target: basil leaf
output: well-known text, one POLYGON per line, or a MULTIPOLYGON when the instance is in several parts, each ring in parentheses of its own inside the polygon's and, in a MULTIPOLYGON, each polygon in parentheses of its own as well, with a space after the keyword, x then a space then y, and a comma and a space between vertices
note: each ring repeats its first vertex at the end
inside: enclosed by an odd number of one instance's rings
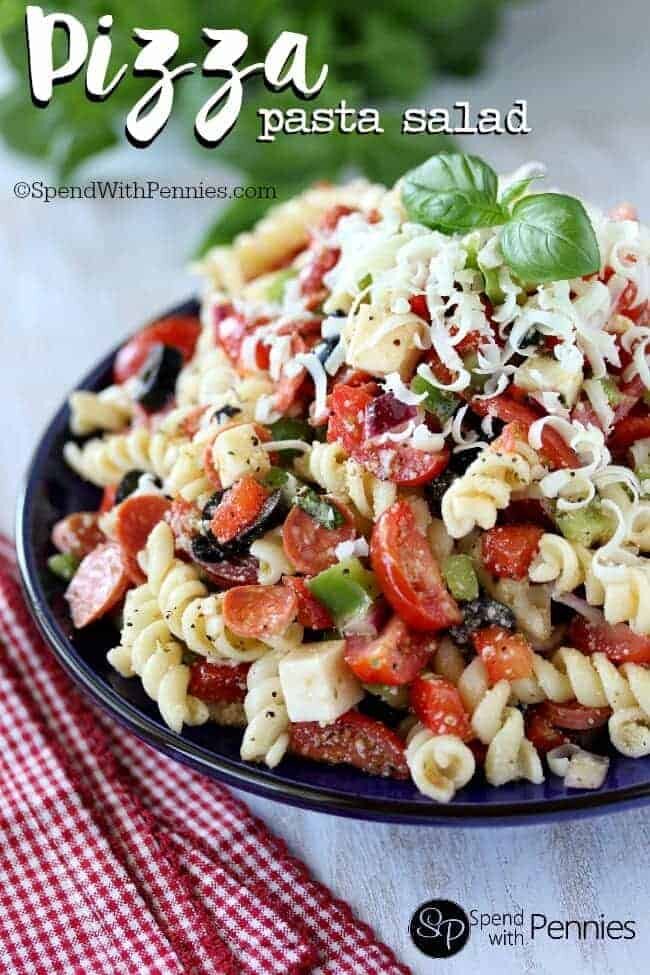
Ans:
POLYGON ((505 222, 507 214, 497 201, 497 176, 493 169, 476 156, 457 153, 441 153, 405 175, 402 190, 402 200, 411 220, 447 234, 469 231, 476 228, 496 225, 505 222))
POLYGON ((543 178, 543 174, 540 174, 517 181, 509 186, 500 196, 499 201, 503 208, 508 208, 514 204, 526 194, 530 186, 535 180, 543 178))
POLYGON ((293 502, 323 527, 327 529, 336 529, 341 527, 344 522, 343 516, 336 506, 318 494, 312 489, 304 486, 297 491, 293 502))
POLYGON ((600 255, 597 240, 590 220, 582 204, 577 199, 564 195, 548 193, 529 196, 519 201, 514 207, 511 218, 504 228, 501 239, 502 253, 511 270, 524 281, 538 283, 571 279, 594 273, 600 269, 600 255))

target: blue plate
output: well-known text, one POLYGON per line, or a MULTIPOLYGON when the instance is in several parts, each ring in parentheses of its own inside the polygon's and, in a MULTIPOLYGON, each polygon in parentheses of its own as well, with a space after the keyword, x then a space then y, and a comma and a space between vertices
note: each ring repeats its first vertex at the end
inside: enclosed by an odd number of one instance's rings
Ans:
MULTIPOLYGON (((78 633, 73 632, 61 586, 46 569, 46 560, 53 551, 49 538, 52 524, 70 512, 98 507, 100 491, 82 482, 62 461, 62 446, 69 437, 69 410, 64 404, 50 423, 36 449, 18 507, 16 533, 19 563, 25 592, 36 622, 61 664, 82 689, 113 717, 155 747, 174 758, 231 785, 290 804, 351 817, 427 825, 475 825, 528 823, 550 818, 590 814, 639 805, 650 798, 650 760, 628 760, 613 751, 606 783, 598 792, 567 790, 559 778, 549 775, 545 784, 513 783, 498 789, 488 786, 479 774, 449 805, 438 805, 419 794, 411 784, 373 777, 345 767, 331 767, 289 757, 274 771, 241 761, 239 753, 240 732, 210 724, 175 734, 167 728, 137 679, 124 680, 106 664, 106 651, 117 643, 118 634, 110 624, 102 621, 78 633)), ((82 389, 99 390, 110 382, 113 354, 109 355, 79 384, 82 389)), ((198 305, 191 301, 167 314, 195 313, 198 305)))

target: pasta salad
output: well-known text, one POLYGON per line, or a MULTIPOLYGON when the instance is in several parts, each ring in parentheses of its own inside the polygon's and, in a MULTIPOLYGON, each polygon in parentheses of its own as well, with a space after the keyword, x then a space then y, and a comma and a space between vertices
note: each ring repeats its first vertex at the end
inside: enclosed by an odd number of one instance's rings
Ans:
POLYGON ((391 189, 358 181, 340 187, 318 186, 277 207, 250 232, 209 253, 200 268, 206 282, 200 315, 176 315, 154 322, 126 342, 115 357, 113 383, 99 393, 76 391, 70 398, 71 437, 63 456, 78 475, 104 491, 98 512, 76 512, 54 526, 51 569, 65 579, 72 622, 80 629, 111 613, 121 628, 108 660, 123 677, 139 679, 172 730, 207 722, 242 727, 241 758, 273 768, 288 754, 412 781, 424 796, 446 803, 478 773, 494 786, 520 779, 540 784, 547 770, 572 788, 598 788, 607 774, 609 744, 628 758, 650 754, 650 234, 628 204, 606 215, 568 196, 540 191, 538 165, 501 178, 477 157, 443 153, 404 177, 391 189))

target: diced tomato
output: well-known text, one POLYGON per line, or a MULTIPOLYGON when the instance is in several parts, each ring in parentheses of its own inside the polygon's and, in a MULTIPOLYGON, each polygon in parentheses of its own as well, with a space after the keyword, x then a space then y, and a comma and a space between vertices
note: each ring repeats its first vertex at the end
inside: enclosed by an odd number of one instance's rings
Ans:
POLYGON ((420 633, 410 632, 405 624, 398 616, 394 616, 376 638, 361 636, 349 636, 346 641, 345 660, 349 667, 362 682, 370 684, 381 684, 397 686, 409 683, 418 675, 429 660, 435 644, 430 636, 420 633))
POLYGON ((327 210, 319 222, 318 227, 321 232, 326 233, 330 233, 336 229, 340 220, 344 217, 356 212, 354 208, 341 204, 337 204, 327 210))
POLYGON ((650 411, 642 415, 630 415, 625 418, 620 420, 615 426, 608 440, 608 444, 613 451, 621 452, 633 444, 638 440, 650 437, 650 411))
POLYGON ((499 523, 506 525, 526 523, 538 526, 546 531, 553 530, 554 524, 540 500, 533 498, 512 499, 507 508, 499 513, 499 523))
POLYGON ((543 529, 531 524, 514 524, 498 526, 487 531, 482 537, 482 556, 485 567, 493 575, 501 578, 522 579, 527 576, 529 567, 538 550, 540 539, 544 533, 543 529))
POLYGON ((193 355, 201 328, 199 319, 194 316, 172 316, 160 320, 145 328, 126 343, 117 354, 114 365, 114 379, 116 383, 122 383, 139 372, 153 346, 159 343, 177 348, 182 353, 184 361, 188 361, 193 355))
POLYGON ((247 691, 247 675, 250 668, 250 663, 242 663, 233 665, 216 663, 201 660, 194 663, 190 669, 190 679, 188 687, 188 693, 207 703, 224 703, 243 702, 247 691))
POLYGON ((137 561, 137 555, 145 546, 148 536, 157 523, 163 519, 171 507, 171 502, 163 496, 155 494, 136 494, 128 497, 117 508, 115 527, 115 536, 121 550, 125 568, 132 582, 138 585, 147 580, 137 561))
POLYGON ((370 550, 372 566, 384 594, 396 613, 412 628, 421 631, 435 631, 447 628, 461 622, 462 615, 457 604, 444 585, 440 571, 427 540, 417 527, 413 510, 406 501, 398 501, 382 514, 373 529, 370 550))
POLYGON ((337 562, 335 549, 342 542, 352 540, 356 535, 352 514, 343 504, 329 497, 329 502, 337 507, 344 518, 344 525, 336 529, 325 528, 298 506, 293 506, 282 528, 283 545, 286 555, 298 571, 310 575, 315 575, 337 562))
POLYGON ((540 708, 541 713, 546 717, 551 725, 564 730, 577 731, 593 730, 603 726, 608 720, 612 712, 610 707, 597 708, 585 706, 576 701, 560 704, 549 701, 544 701, 540 708))
POLYGON ((606 622, 591 623, 581 616, 575 616, 570 625, 568 635, 570 645, 586 654, 603 653, 614 663, 621 664, 628 662, 643 665, 650 664, 650 635, 636 634, 626 623, 610 624, 606 622))
POLYGON ((301 294, 309 300, 309 304, 314 306, 320 303, 326 294, 323 279, 325 275, 337 264, 340 257, 340 248, 324 248, 316 254, 311 262, 306 265, 301 272, 299 277, 301 294))
MULTIPOLYGON (((295 374, 287 375, 283 371, 277 384, 274 396, 274 406, 281 414, 286 414, 297 400, 306 383, 311 382, 305 368, 301 367, 295 374)), ((291 351, 292 357, 306 352, 308 348, 306 342, 299 334, 295 334, 292 338, 291 351)))
POLYGON ((423 319, 429 323, 431 322, 431 317, 429 312, 427 300, 425 295, 421 294, 412 296, 409 300, 410 309, 413 314, 423 319))
POLYGON ((284 633, 291 622, 296 618, 298 606, 297 598, 292 590, 282 585, 267 586, 259 585, 247 585, 232 588, 227 591, 223 600, 223 615, 226 626, 236 635, 246 638, 264 639, 284 633))
POLYGON ((525 728, 526 736, 540 754, 544 754, 570 741, 569 737, 555 727, 550 721, 547 714, 542 709, 544 705, 537 705, 527 709, 525 717, 525 728))
POLYGON ((94 512, 77 512, 67 516, 55 524, 52 530, 51 537, 53 543, 59 552, 71 554, 78 559, 82 559, 106 539, 98 524, 98 514, 94 512))
POLYGON ((521 634, 513 633, 499 626, 491 626, 475 631, 472 635, 474 647, 486 666, 490 683, 494 684, 501 680, 512 681, 532 676, 533 671, 533 652, 525 637, 521 634))
POLYGON ((185 437, 193 438, 200 428, 200 423, 206 411, 207 406, 198 406, 191 411, 180 423, 180 430, 185 437))
POLYGON ((321 630, 333 627, 333 620, 329 611, 311 592, 308 587, 305 579, 297 576, 283 576, 282 583, 293 591, 296 597, 298 606, 297 619, 302 626, 314 630, 321 630))
POLYGON ((269 496, 269 492, 251 475, 245 475, 234 484, 225 494, 215 511, 210 524, 210 530, 219 543, 225 544, 233 539, 256 520, 269 496))
POLYGON ((365 427, 366 409, 374 399, 366 388, 337 385, 329 398, 330 415, 327 436, 328 442, 339 442, 355 460, 380 479, 389 480, 401 486, 415 486, 429 482, 439 475, 448 465, 450 455, 447 448, 435 453, 416 449, 407 445, 388 446, 384 444, 373 444, 365 439, 365 427))
POLYGON ((129 584, 129 579, 119 546, 113 543, 101 544, 84 558, 76 572, 65 593, 65 597, 69 604, 72 621, 76 629, 80 629, 101 618, 120 602, 129 584))
MULTIPOLYGON (((470 405, 473 411, 480 416, 492 415, 497 417, 505 423, 518 422, 526 431, 542 414, 526 404, 519 402, 506 394, 486 399, 473 398, 470 405)), ((557 430, 547 425, 542 432, 542 455, 551 468, 576 468, 580 466, 579 458, 557 430)))
POLYGON ((349 711, 330 724, 323 726, 318 722, 295 723, 290 726, 290 751, 302 757, 335 765, 348 764, 371 774, 408 780, 409 772, 405 757, 403 742, 396 733, 381 722, 354 711, 349 711))
POLYGON ((458 690, 450 681, 440 676, 430 673, 417 676, 410 687, 410 702, 413 710, 421 722, 435 735, 454 735, 465 741, 469 740, 474 736, 469 719, 458 690))
POLYGON ((109 511, 114 507, 117 490, 118 485, 109 485, 104 488, 101 502, 98 510, 98 514, 103 514, 109 511))
POLYGON ((628 416, 640 401, 646 390, 641 377, 637 375, 627 383, 620 387, 619 391, 622 398, 618 405, 614 408, 614 427, 628 416))
POLYGON ((327 441, 340 443, 347 452, 351 453, 362 445, 364 438, 365 408, 373 399, 372 395, 362 386, 349 386, 340 384, 335 386, 329 398, 330 415, 328 424, 327 441))

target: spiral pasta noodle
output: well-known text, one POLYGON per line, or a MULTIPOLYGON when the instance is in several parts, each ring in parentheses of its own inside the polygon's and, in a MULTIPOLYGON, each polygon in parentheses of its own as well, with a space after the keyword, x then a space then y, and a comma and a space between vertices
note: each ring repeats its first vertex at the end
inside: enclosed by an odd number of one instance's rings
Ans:
POLYGON ((560 594, 572 591, 584 583, 586 599, 590 605, 602 605, 605 598, 604 588, 593 570, 593 552, 578 543, 571 542, 562 536, 546 532, 541 538, 538 552, 529 569, 529 580, 538 583, 555 582, 555 592, 560 594))
POLYGON ((295 575, 295 569, 284 551, 281 529, 277 528, 268 532, 261 538, 252 543, 250 547, 251 555, 258 559, 259 564, 258 573, 258 582, 263 585, 274 585, 281 581, 283 575, 295 575))
POLYGON ((463 666, 462 656, 450 641, 444 641, 434 660, 435 670, 457 685, 462 701, 471 716, 471 727, 482 743, 488 746, 485 761, 485 774, 489 783, 496 786, 522 778, 537 784, 545 780, 540 759, 534 746, 525 736, 523 716, 518 709, 510 706, 511 686, 507 680, 501 680, 490 689, 486 667, 480 657, 475 657, 469 665, 463 666))
POLYGON ((164 522, 159 522, 148 537, 141 562, 164 619, 173 635, 184 642, 190 650, 207 658, 243 662, 256 660, 271 648, 289 649, 302 641, 302 628, 297 624, 291 624, 284 635, 270 639, 268 643, 253 639, 245 639, 232 634, 225 625, 222 610, 222 596, 210 595, 200 576, 200 570, 194 565, 182 561, 174 557, 174 539, 170 527, 164 522))
POLYGON ((222 288, 232 294, 238 294, 245 282, 278 266, 280 262, 293 254, 308 242, 309 231, 333 205, 342 204, 370 209, 377 205, 385 191, 382 187, 374 186, 363 181, 356 181, 342 187, 315 187, 288 201, 272 208, 251 232, 240 234, 230 247, 217 247, 210 251, 202 263, 202 269, 218 288, 222 288))
POLYGON ((205 723, 209 717, 208 706, 188 693, 190 670, 182 661, 182 646, 172 639, 170 631, 163 618, 157 601, 150 587, 145 584, 129 592, 125 600, 123 625, 120 645, 110 651, 107 656, 109 663, 124 677, 141 676, 144 691, 157 702, 161 715, 168 726, 177 733, 181 732, 183 724, 196 725, 205 723))
POLYGON ((597 566, 594 570, 597 577, 603 586, 604 594, 603 613, 608 623, 615 624, 623 622, 628 623, 633 630, 640 634, 650 634, 650 565, 647 560, 638 559, 635 563, 610 566, 597 566))
POLYGON ((407 738, 406 759, 413 782, 421 793, 436 801, 445 803, 451 801, 457 791, 470 781, 475 771, 475 760, 472 752, 456 735, 434 735, 418 721, 411 729, 407 738))
POLYGON ((538 463, 536 453, 526 444, 519 442, 516 450, 510 451, 484 448, 481 453, 470 465, 462 476, 452 483, 442 499, 442 517, 449 533, 454 538, 462 538, 474 529, 477 525, 486 530, 496 525, 497 511, 508 507, 513 491, 520 490, 530 485, 533 479, 534 466, 538 463))
POLYGON ((127 471, 135 469, 154 474, 165 480, 176 459, 178 447, 173 440, 161 431, 151 433, 146 427, 136 427, 126 433, 91 439, 81 447, 72 441, 65 444, 63 450, 64 458, 71 468, 81 477, 99 487, 117 484, 127 471))
POLYGON ((128 425, 133 414, 133 402, 124 386, 112 385, 98 393, 85 390, 78 390, 69 395, 70 425, 72 433, 78 436, 84 436, 98 430, 110 432, 118 432, 128 425))
POLYGON ((258 761, 263 760, 268 767, 273 768, 278 764, 286 752, 289 742, 289 719, 283 696, 279 675, 279 661, 285 654, 280 651, 267 654, 252 664, 247 677, 248 690, 244 703, 247 725, 241 745, 241 756, 243 760, 258 761))
POLYGON ((348 457, 342 446, 337 443, 323 443, 315 442, 309 451, 295 461, 295 467, 298 473, 316 483, 328 493, 351 505, 364 518, 374 521, 397 499, 397 489, 393 483, 380 480, 353 459, 348 457))

